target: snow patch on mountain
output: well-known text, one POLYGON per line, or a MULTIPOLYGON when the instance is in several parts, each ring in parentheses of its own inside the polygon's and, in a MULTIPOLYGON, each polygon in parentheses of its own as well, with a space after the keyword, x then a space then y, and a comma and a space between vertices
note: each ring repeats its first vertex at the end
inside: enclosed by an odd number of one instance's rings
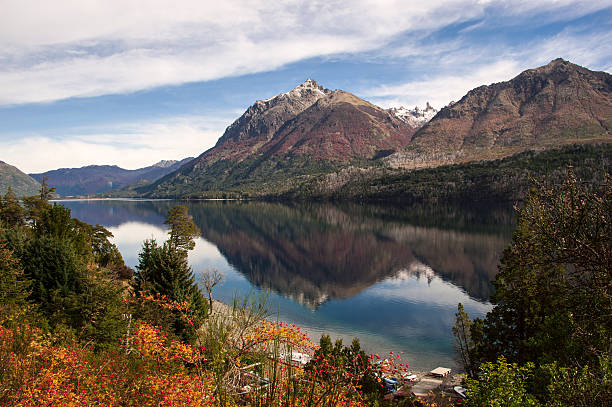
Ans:
POLYGON ((265 103, 273 101, 277 99, 289 98, 294 99, 298 98, 311 97, 320 98, 332 92, 317 83, 317 82, 309 78, 307 80, 290 91, 275 96, 261 101, 265 103))
POLYGON ((426 106, 423 110, 417 106, 413 109, 409 109, 402 106, 398 108, 392 108, 388 109, 389 112, 401 120, 409 125, 414 128, 419 128, 431 120, 438 112, 438 110, 434 108, 427 102, 426 106))

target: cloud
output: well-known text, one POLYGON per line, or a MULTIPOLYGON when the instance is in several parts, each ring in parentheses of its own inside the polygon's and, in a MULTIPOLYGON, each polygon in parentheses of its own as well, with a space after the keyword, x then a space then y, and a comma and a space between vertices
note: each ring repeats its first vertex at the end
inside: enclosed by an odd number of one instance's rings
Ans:
MULTIPOLYGON (((553 36, 536 39, 520 45, 495 44, 491 46, 475 46, 457 38, 441 44, 442 53, 433 52, 427 56, 422 52, 415 52, 412 57, 421 60, 422 65, 432 67, 432 73, 401 83, 377 86, 363 90, 359 93, 369 100, 384 107, 400 106, 411 107, 416 105, 423 106, 428 102, 438 109, 453 101, 457 101, 470 90, 479 86, 508 80, 525 70, 547 64, 552 60, 560 57, 591 69, 609 71, 612 53, 612 32, 604 28, 599 32, 578 27, 564 30, 553 36)), ((400 49, 397 53, 390 56, 403 57, 406 50, 400 49)))
POLYGON ((75 129, 73 134, 60 137, 44 134, 34 134, 9 140, 0 141, 0 149, 4 157, 10 157, 11 164, 28 173, 38 173, 53 169, 91 165, 115 164, 123 168, 130 169, 145 167, 163 159, 180 159, 200 154, 214 145, 229 122, 221 119, 194 117, 176 117, 162 119, 158 122, 146 124, 138 123, 117 124, 114 128, 96 129, 75 129))
POLYGON ((417 106, 424 106, 426 102, 439 109, 452 101, 458 101, 467 91, 481 85, 506 80, 518 74, 521 70, 516 62, 504 60, 481 67, 474 71, 455 75, 446 74, 434 77, 427 77, 417 81, 413 81, 393 86, 385 85, 363 91, 368 95, 370 100, 383 107, 402 106, 408 107, 417 106))
POLYGON ((67 98, 130 92, 159 86, 211 80, 226 77, 273 70, 290 63, 313 57, 362 52, 379 49, 392 41, 400 34, 408 32, 431 32, 453 23, 487 17, 494 8, 509 16, 532 14, 544 10, 578 14, 606 6, 603 2, 557 0, 535 2, 519 0, 504 2, 457 0, 445 1, 435 0, 417 3, 395 0, 336 0, 322 1, 294 0, 286 2, 237 1, 205 2, 197 0, 181 2, 179 7, 174 1, 152 0, 145 3, 133 0, 95 2, 58 0, 51 2, 9 0, 4 2, 0 34, 0 105, 46 102, 67 98))

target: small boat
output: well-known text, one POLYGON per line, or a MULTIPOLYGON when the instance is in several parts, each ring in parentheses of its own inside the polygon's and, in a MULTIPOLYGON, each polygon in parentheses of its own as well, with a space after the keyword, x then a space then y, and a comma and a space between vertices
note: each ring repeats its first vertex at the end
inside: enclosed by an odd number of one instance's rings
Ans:
POLYGON ((466 398, 466 393, 467 389, 463 387, 459 386, 454 386, 453 390, 463 398, 466 398))
POLYGON ((391 378, 383 377, 383 378, 387 392, 388 390, 390 393, 394 393, 397 391, 397 387, 399 383, 397 379, 395 378, 391 378))
POLYGON ((418 379, 416 374, 413 374, 409 372, 407 372, 402 374, 402 378, 403 380, 413 382, 418 380, 416 379, 418 379))

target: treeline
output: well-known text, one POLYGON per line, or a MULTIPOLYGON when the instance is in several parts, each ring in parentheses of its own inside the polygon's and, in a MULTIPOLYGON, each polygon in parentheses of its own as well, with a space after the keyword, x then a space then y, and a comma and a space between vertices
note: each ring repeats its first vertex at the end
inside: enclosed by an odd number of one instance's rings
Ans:
POLYGON ((467 203, 480 202, 512 202, 524 199, 534 179, 547 179, 554 183, 562 183, 567 166, 573 166, 575 174, 586 182, 603 182, 606 174, 612 172, 612 143, 598 145, 574 145, 552 150, 523 152, 513 156, 498 160, 449 165, 433 168, 413 170, 395 170, 383 166, 364 168, 353 167, 305 181, 286 193, 268 195, 267 199, 301 199, 380 201, 423 202, 463 202, 467 203))
POLYGON ((258 156, 237 163, 226 159, 220 160, 207 167, 205 171, 187 166, 149 185, 132 186, 114 193, 118 197, 124 192, 130 195, 158 198, 217 199, 247 199, 260 197, 264 195, 281 193, 299 185, 302 179, 307 179, 336 170, 338 166, 330 162, 316 159, 316 157, 292 157, 286 160, 279 160, 272 156, 258 156))

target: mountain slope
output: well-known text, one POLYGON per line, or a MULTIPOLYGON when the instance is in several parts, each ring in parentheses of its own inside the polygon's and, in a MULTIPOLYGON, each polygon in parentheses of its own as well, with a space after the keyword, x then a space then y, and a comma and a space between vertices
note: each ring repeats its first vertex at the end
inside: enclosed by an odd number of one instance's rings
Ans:
POLYGON ((18 197, 35 195, 39 193, 40 185, 36 180, 21 171, 17 168, 2 161, 0 161, 0 194, 4 195, 10 186, 18 197))
POLYGON ((612 141, 612 76, 604 72, 595 72, 561 59, 556 59, 547 65, 525 71, 510 81, 479 87, 470 91, 458 102, 444 108, 428 123, 415 133, 406 150, 389 157, 388 162, 397 167, 413 168, 439 165, 445 163, 497 158, 510 155, 527 149, 555 147, 565 144, 605 140, 612 141))
POLYGON ((260 194, 265 191, 287 189, 296 177, 304 177, 332 170, 348 163, 360 160, 370 160, 393 153, 408 144, 415 129, 391 113, 346 92, 327 90, 310 79, 291 91, 264 101, 258 101, 228 128, 215 146, 177 171, 148 186, 136 188, 137 192, 151 197, 180 196, 214 196, 218 193, 260 194))
POLYGON ((56 192, 62 196, 70 196, 94 194, 108 191, 114 189, 120 188, 138 182, 152 182, 175 170, 193 158, 187 158, 180 161, 170 160, 164 160, 151 166, 146 167, 134 170, 127 170, 117 166, 105 165, 92 165, 79 168, 63 168, 38 174, 30 174, 34 179, 41 181, 43 177, 47 176, 49 185, 56 187, 56 192))

